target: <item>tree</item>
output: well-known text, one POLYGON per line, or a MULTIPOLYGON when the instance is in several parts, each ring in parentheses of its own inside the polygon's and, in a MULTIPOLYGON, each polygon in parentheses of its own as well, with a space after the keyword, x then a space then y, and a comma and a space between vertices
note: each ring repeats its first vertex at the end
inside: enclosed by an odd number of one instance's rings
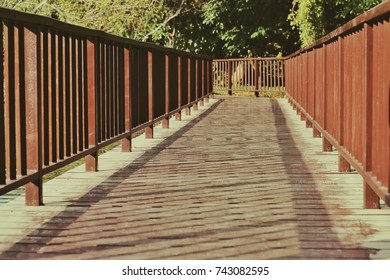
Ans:
POLYGON ((292 27, 299 31, 301 45, 304 46, 308 45, 350 20, 362 13, 384 1, 385 0, 294 0, 291 11, 288 17, 292 27))
MULTIPOLYGON (((109 33, 138 40, 145 40, 158 41, 163 31, 162 24, 171 13, 167 10, 163 0, 61 0, 3 0, 1 6, 52 17, 62 21, 82 26, 95 29, 103 30, 109 33)), ((179 0, 184 2, 185 0, 179 0)))
POLYGON ((296 43, 298 36, 297 32, 293 31, 286 20, 292 1, 278 0, 268 0, 264 1, 250 0, 210 0, 205 5, 203 11, 203 22, 210 31, 214 39, 209 42, 213 47, 212 51, 218 56, 274 56, 289 53, 297 48, 296 43))
POLYGON ((213 54, 220 57, 231 56, 249 56, 285 54, 296 48, 297 32, 293 31, 285 20, 292 2, 283 0, 141 0, 24 0, 3 0, 3 4, 9 7, 53 17, 63 21, 105 31, 111 33, 139 40, 155 42, 161 45, 183 49, 198 53, 213 54))
POLYGON ((160 45, 177 48, 197 53, 207 54, 217 57, 270 56, 286 55, 296 50, 300 47, 311 43, 357 15, 382 2, 382 0, 0 0, 2 6, 52 17, 67 22, 138 40, 154 42, 160 45))
POLYGON ((26 1, 20 0, 1 0, 0 5, 3 7, 20 10, 21 11, 39 14, 52 17, 53 16, 54 4, 55 1, 51 0, 30 0, 26 1))

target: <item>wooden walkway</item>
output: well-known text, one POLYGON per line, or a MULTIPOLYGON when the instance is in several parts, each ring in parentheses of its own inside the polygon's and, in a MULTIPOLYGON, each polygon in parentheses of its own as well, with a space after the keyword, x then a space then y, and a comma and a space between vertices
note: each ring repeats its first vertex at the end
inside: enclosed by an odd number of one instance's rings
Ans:
POLYGON ((0 206, 0 259, 390 259, 390 209, 370 210, 363 209, 362 179, 358 174, 337 174, 337 152, 321 153, 321 139, 311 138, 312 130, 307 128, 284 99, 278 100, 258 98, 216 98, 180 122, 171 120, 171 129, 156 128, 155 139, 146 140, 141 137, 134 139, 134 153, 121 153, 119 148, 101 156, 99 173, 86 173, 81 166, 45 184, 44 193, 45 207, 24 207, 22 197, 0 206))

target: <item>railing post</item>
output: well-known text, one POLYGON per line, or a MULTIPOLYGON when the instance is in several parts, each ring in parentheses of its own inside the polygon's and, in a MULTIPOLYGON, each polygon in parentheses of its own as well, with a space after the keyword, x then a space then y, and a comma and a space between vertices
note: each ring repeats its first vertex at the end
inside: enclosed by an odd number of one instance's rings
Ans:
MULTIPOLYGON (((154 89, 153 84, 153 52, 149 50, 148 53, 148 119, 149 121, 153 121, 154 116, 153 115, 153 109, 154 111, 153 104, 154 89)), ((153 138, 153 124, 152 124, 145 128, 145 138, 149 139, 153 138)))
MULTIPOLYGON (((365 173, 372 171, 372 136, 373 114, 372 108, 373 90, 372 82, 373 78, 373 45, 372 41, 373 37, 372 26, 366 23, 365 22, 363 32, 364 30, 364 73, 363 80, 364 78, 363 99, 364 106, 363 109, 363 150, 364 148, 363 157, 363 165, 365 173)), ((368 183, 364 180, 364 208, 379 208, 380 206, 379 196, 375 193, 368 183)))
MULTIPOLYGON (((313 87, 315 91, 316 89, 316 71, 317 59, 317 55, 318 49, 314 48, 313 51, 314 61, 314 65, 313 70, 314 68, 313 79, 314 85, 313 87)), ((321 134, 319 130, 313 125, 313 137, 316 138, 320 138, 321 136, 321 134)), ((316 112, 316 104, 318 101, 316 97, 316 94, 313 95, 314 103, 313 113, 313 117, 315 120, 316 112)))
POLYGON ((169 118, 170 120, 169 111, 169 105, 170 101, 169 97, 170 91, 170 86, 169 82, 170 78, 170 72, 169 74, 170 69, 169 60, 169 53, 166 53, 165 56, 165 114, 167 115, 162 121, 162 127, 165 128, 169 128, 169 118))
POLYGON ((41 76, 40 38, 39 31, 28 28, 24 28, 24 54, 25 60, 24 62, 25 72, 26 112, 26 122, 27 120, 26 133, 27 169, 37 173, 37 177, 25 186, 25 202, 27 206, 36 206, 43 205, 43 194, 42 190, 43 186, 42 177, 42 131, 41 118, 42 114, 41 99, 41 90, 40 86, 41 76))
POLYGON ((209 72, 210 71, 209 75, 210 79, 209 83, 210 87, 210 98, 213 98, 214 100, 214 76, 213 72, 214 66, 214 61, 212 60, 209 61, 210 65, 209 70, 210 68, 209 72))
POLYGON ((198 65, 199 60, 197 59, 195 59, 195 99, 196 101, 193 106, 193 108, 196 112, 198 109, 198 100, 199 96, 198 93, 199 87, 198 89, 199 84, 198 65))
MULTIPOLYGON (((307 52, 306 55, 307 59, 306 60, 306 70, 305 68, 307 80, 306 83, 306 99, 307 109, 306 109, 308 113, 310 112, 310 108, 309 97, 310 93, 309 92, 309 76, 310 66, 309 68, 310 63, 309 56, 309 52, 307 52)), ((313 126, 312 122, 308 119, 306 119, 306 128, 312 128, 313 126)))
MULTIPOLYGON (((5 128, 4 121, 0 121, 0 185, 6 184, 6 163, 5 138, 5 128)), ((5 100, 4 91, 4 64, 0 62, 0 100, 5 100)), ((4 35, 3 28, 3 24, 0 24, 0 52, 4 54, 4 48, 3 41, 4 35)), ((0 117, 3 118, 5 113, 4 102, 0 102, 0 117)))
POLYGON ((209 94, 210 92, 210 98, 214 98, 214 83, 213 66, 213 60, 208 60, 207 66, 208 72, 207 77, 208 82, 207 83, 208 87, 207 88, 209 94))
POLYGON ((181 121, 181 109, 180 111, 181 105, 181 81, 182 77, 181 72, 181 58, 182 57, 178 56, 178 90, 178 107, 179 111, 175 113, 175 118, 177 121, 181 121))
POLYGON ((210 67, 210 60, 206 60, 206 67, 205 72, 206 70, 206 82, 205 80, 206 86, 206 95, 204 99, 204 102, 209 103, 210 89, 210 74, 211 76, 210 67))
MULTIPOLYGON (((327 59, 327 48, 325 44, 323 44, 323 53, 324 51, 323 58, 323 73, 322 77, 323 89, 323 101, 322 99, 323 105, 323 110, 322 114, 324 125, 323 129, 326 131, 328 127, 327 126, 327 121, 326 119, 328 107, 327 109, 327 94, 326 75, 328 70, 327 59)), ((323 152, 331 152, 332 150, 332 145, 324 135, 322 135, 322 148, 323 152)))
MULTIPOLYGON (((292 81, 292 96, 295 101, 297 101, 297 68, 296 64, 297 58, 297 56, 296 56, 291 59, 291 65, 290 74, 293 76, 292 81)), ((298 110, 296 104, 297 103, 293 103, 293 110, 297 111, 298 114, 298 110)), ((264 77, 264 82, 266 88, 266 76, 265 78, 266 69, 262 69, 264 70, 265 73, 263 73, 264 77)), ((263 68, 266 66, 266 61, 264 61, 264 65, 263 68)))
POLYGON ((191 58, 189 58, 191 57, 187 58, 187 76, 188 80, 187 89, 187 93, 188 105, 185 110, 185 114, 187 115, 191 115, 191 107, 189 105, 191 101, 191 58))
MULTIPOLYGON (((344 115, 344 109, 345 105, 344 98, 344 79, 342 78, 344 75, 344 39, 340 36, 338 40, 338 67, 339 77, 340 77, 338 86, 339 102, 339 132, 338 130, 339 138, 338 143, 340 147, 344 146, 344 122, 345 124, 344 115)), ((339 153, 338 162, 338 172, 351 172, 351 166, 347 160, 339 153)))
MULTIPOLYGON (((299 84, 299 91, 298 89, 300 99, 299 102, 302 108, 305 109, 304 107, 303 96, 304 92, 303 91, 303 77, 302 73, 303 73, 302 67, 303 68, 303 56, 302 52, 299 56, 299 61, 298 59, 299 64, 299 66, 298 64, 299 69, 298 73, 300 73, 299 77, 299 81, 298 86, 299 84)), ((306 121, 306 117, 302 109, 299 112, 300 118, 302 121, 306 121)))
POLYGON ((201 85, 202 97, 200 101, 200 106, 204 106, 205 87, 204 84, 205 83, 204 78, 205 74, 204 76, 205 64, 204 66, 205 62, 203 58, 201 61, 201 85))
POLYGON ((254 62, 254 80, 255 92, 255 96, 258 97, 259 97, 259 89, 258 78, 259 74, 258 76, 259 71, 258 70, 259 68, 258 63, 258 59, 255 59, 254 62))
POLYGON ((228 94, 231 95, 232 95, 232 61, 229 60, 228 63, 228 94))
MULTIPOLYGON (((95 42, 88 38, 87 43, 87 87, 88 93, 88 144, 89 148, 95 147, 98 143, 97 138, 97 121, 96 94, 96 59, 95 46, 95 42)), ((86 171, 98 171, 98 151, 94 151, 94 152, 86 156, 85 161, 85 165, 86 171)))
MULTIPOLYGON (((5 83, 4 87, 5 93, 4 103, 5 109, 4 122, 5 120, 5 130, 8 135, 5 139, 6 165, 6 170, 7 178, 11 180, 15 180, 17 176, 17 160, 16 156, 17 150, 16 145, 16 109, 16 90, 15 67, 17 56, 15 53, 15 45, 16 29, 13 23, 7 22, 4 26, 4 41, 5 45, 4 54, 4 79, 5 83)), ((41 41, 37 40, 37 44, 41 41)), ((41 66, 38 70, 41 71, 41 66)), ((36 47, 39 51, 40 48, 36 47)), ((40 61, 40 59, 36 61, 40 61)))
MULTIPOLYGON (((262 79, 263 73, 263 62, 262 60, 258 60, 257 66, 258 74, 256 79, 257 81, 257 87, 259 91, 259 95, 260 93, 262 88, 263 82, 263 77, 262 79)), ((290 102, 290 99, 289 100, 290 102)))
MULTIPOLYGON (((125 121, 124 119, 125 127, 125 132, 131 132, 132 127, 131 110, 131 83, 131 70, 130 72, 131 66, 130 55, 131 51, 130 47, 124 48, 123 74, 124 76, 124 103, 125 101, 124 107, 125 121)), ((132 152, 132 135, 130 135, 122 140, 122 152, 132 152)))

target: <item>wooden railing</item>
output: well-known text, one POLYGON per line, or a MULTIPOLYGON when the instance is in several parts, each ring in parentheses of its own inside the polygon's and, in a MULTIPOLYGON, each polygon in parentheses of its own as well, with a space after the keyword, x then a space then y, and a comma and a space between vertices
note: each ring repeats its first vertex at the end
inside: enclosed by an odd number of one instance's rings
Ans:
POLYGON ((331 151, 333 145, 339 152, 339 170, 342 172, 351 171, 351 165, 364 177, 364 199, 366 208, 379 208, 381 199, 390 205, 390 63, 390 1, 387 1, 355 19, 313 44, 287 57, 285 62, 286 72, 286 91, 291 102, 303 119, 307 121, 307 127, 314 127, 314 136, 323 136, 323 151, 331 151))
POLYGON ((74 26, 43 17, 0 8, 0 49, 3 53, 0 72, 0 104, 0 195, 22 186, 26 185, 26 205, 39 205, 43 204, 42 191, 42 179, 44 175, 86 156, 86 168, 89 172, 98 170, 98 150, 105 146, 122 139, 122 151, 131 151, 131 135, 144 128, 147 137, 153 137, 153 124, 162 120, 164 128, 169 126, 169 119, 174 113, 179 120, 181 111, 192 106, 196 109, 198 104, 206 101, 212 90, 212 62, 209 57, 193 55, 188 53, 118 37, 99 31, 74 26))
POLYGON ((227 91, 230 96, 234 91, 241 92, 254 92, 257 97, 260 93, 273 92, 284 92, 285 88, 284 79, 284 58, 238 58, 236 59, 215 59, 213 62, 213 87, 215 91, 227 91))

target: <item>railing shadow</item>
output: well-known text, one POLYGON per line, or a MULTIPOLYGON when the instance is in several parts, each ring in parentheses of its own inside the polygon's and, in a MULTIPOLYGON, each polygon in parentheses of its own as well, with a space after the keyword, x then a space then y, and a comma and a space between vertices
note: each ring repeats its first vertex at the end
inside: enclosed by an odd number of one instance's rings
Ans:
MULTIPOLYGON (((296 227, 298 231, 299 242, 301 251, 300 255, 285 256, 284 258, 301 259, 369 259, 371 255, 375 254, 378 250, 358 246, 358 241, 351 243, 357 237, 351 232, 343 235, 344 240, 340 240, 340 232, 336 231, 334 223, 331 219, 331 215, 327 209, 327 205, 322 200, 322 196, 319 189, 322 182, 318 178, 318 174, 315 178, 308 167, 292 135, 292 132, 288 126, 286 118, 279 104, 276 100, 271 100, 272 105, 272 109, 277 130, 277 138, 283 157, 284 164, 288 175, 291 187, 291 191, 293 195, 294 209, 296 213, 296 227)), ((337 204, 331 207, 336 207, 340 214, 349 214, 347 209, 338 209, 337 204)), ((324 176, 323 184, 328 185, 324 176)), ((373 232, 366 232, 367 235, 373 232)))
MULTIPOLYGON (((154 147, 148 150, 141 156, 125 167, 117 171, 100 184, 91 190, 80 198, 73 202, 62 211, 48 221, 44 223, 38 228, 30 233, 23 239, 15 243, 12 247, 0 254, 0 259, 25 259, 30 258, 34 259, 43 258, 48 258, 51 256, 58 256, 58 253, 52 253, 38 254, 37 252, 48 244, 63 232, 67 230, 68 226, 75 222, 81 216, 87 212, 92 207, 99 202, 103 200, 122 182, 124 173, 128 177, 144 167, 149 162, 170 146, 197 124, 204 119, 218 107, 224 100, 220 99, 212 105, 209 109, 190 122, 173 134, 165 139, 154 147), (112 184, 113 180, 117 184, 112 184)), ((84 247, 81 251, 90 250, 99 250, 104 247, 100 247, 92 246, 88 248, 84 247)), ((65 257, 67 253, 75 253, 74 249, 68 252, 66 250, 61 252, 65 257)), ((98 227, 93 229, 99 231, 98 227)), ((106 224, 110 224, 109 219, 106 224)))
MULTIPOLYGON (((0 259, 48 259, 52 258, 101 259, 260 259, 366 259, 376 252, 372 248, 363 248, 356 242, 353 230, 341 239, 338 225, 334 225, 326 204, 322 199, 318 177, 308 166, 280 105, 278 101, 270 99, 250 98, 246 99, 231 98, 216 104, 212 115, 210 110, 147 152, 132 164, 120 170, 99 186, 95 188, 3 253, 0 259), (162 181, 172 175, 172 179, 162 184, 157 176, 148 179, 148 173, 161 170, 162 181), (182 149, 184 145, 195 145, 199 144, 198 149, 182 149), (190 153, 199 153, 195 160, 190 153), (167 165, 163 169, 155 168, 160 165, 167 165), (167 154, 176 153, 173 158, 167 154), (201 119, 208 123, 200 124, 201 119)), ((342 212, 348 213, 348 209, 338 209, 342 212)))

